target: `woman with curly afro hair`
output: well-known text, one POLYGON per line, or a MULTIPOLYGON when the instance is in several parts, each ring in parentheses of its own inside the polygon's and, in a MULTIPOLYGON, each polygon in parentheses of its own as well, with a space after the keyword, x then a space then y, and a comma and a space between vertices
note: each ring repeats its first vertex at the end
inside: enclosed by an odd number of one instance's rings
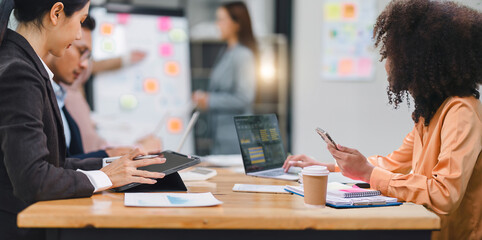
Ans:
POLYGON ((292 166, 324 165, 331 171, 341 171, 343 175, 370 183, 371 188, 379 190, 385 195, 398 198, 399 200, 421 204, 436 213, 441 219, 441 230, 432 233, 432 239, 482 239, 481 219, 482 215, 482 124, 482 105, 479 99, 478 87, 482 82, 482 14, 475 10, 450 2, 422 0, 395 0, 390 3, 378 18, 374 30, 375 46, 380 47, 381 60, 386 60, 385 66, 388 76, 388 100, 396 108, 404 101, 409 102, 411 96, 416 104, 412 116, 415 124, 413 130, 406 136, 401 147, 387 156, 372 156, 367 159, 355 149, 339 146, 338 150, 329 144, 328 149, 336 160, 337 165, 321 163, 303 155, 289 157, 285 163, 285 170, 292 166))

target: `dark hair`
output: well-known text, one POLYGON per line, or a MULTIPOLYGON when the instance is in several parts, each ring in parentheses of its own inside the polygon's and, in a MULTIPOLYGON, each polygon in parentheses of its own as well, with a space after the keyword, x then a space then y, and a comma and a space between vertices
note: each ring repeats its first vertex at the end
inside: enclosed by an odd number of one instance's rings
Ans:
POLYGON ((235 22, 239 24, 239 29, 238 36, 239 42, 243 45, 247 47, 252 51, 254 55, 257 55, 257 46, 252 29, 251 19, 247 8, 244 2, 231 2, 221 5, 222 8, 226 9, 231 19, 235 22))
POLYGON ((417 124, 422 116, 426 127, 437 110, 446 99, 453 96, 465 97, 472 96, 479 98, 478 85, 482 83, 482 14, 470 8, 451 2, 444 2, 424 0, 394 0, 386 8, 377 19, 373 35, 376 47, 380 46, 381 61, 388 58, 390 67, 388 75, 389 86, 387 90, 389 102, 397 108, 404 99, 409 103, 409 92, 414 99, 415 107, 412 117, 417 124))
POLYGON ((14 15, 19 23, 25 23, 34 21, 37 26, 42 26, 42 19, 45 14, 49 12, 55 3, 60 2, 64 4, 64 11, 67 17, 70 17, 74 12, 78 11, 84 7, 90 0, 3 0, 0 4, 0 46, 2 42, 7 29, 9 18, 13 9, 14 11, 14 15))
POLYGON ((87 16, 83 23, 81 24, 82 28, 89 29, 87 30, 93 31, 95 29, 96 23, 94 18, 90 16, 87 16))

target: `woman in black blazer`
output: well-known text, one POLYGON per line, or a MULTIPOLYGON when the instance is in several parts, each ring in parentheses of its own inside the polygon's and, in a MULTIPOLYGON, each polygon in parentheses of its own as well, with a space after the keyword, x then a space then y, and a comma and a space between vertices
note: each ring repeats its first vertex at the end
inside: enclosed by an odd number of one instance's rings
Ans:
POLYGON ((2 0, 0 4, 0 239, 44 239, 44 233, 39 230, 27 229, 19 229, 16 225, 16 217, 19 212, 36 201, 91 196, 94 192, 135 182, 153 184, 156 178, 162 178, 164 174, 139 171, 136 167, 162 163, 165 159, 156 158, 136 161, 132 158, 145 153, 135 150, 102 169, 102 159, 65 159, 66 151, 62 122, 50 80, 52 74, 43 61, 47 55, 61 56, 74 40, 81 37, 81 23, 88 15, 89 0, 2 0), (15 32, 7 28, 8 20, 12 9, 19 25, 15 32))

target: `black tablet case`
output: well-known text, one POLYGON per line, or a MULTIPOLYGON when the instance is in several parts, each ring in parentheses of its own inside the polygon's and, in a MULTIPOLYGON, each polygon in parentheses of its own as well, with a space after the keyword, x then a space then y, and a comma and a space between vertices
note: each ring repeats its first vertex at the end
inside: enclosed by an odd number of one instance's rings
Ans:
POLYGON ((150 185, 152 184, 142 184, 128 189, 120 192, 164 192, 183 191, 187 191, 187 188, 184 183, 178 172, 177 172, 170 174, 161 179, 157 179, 157 183, 150 185))

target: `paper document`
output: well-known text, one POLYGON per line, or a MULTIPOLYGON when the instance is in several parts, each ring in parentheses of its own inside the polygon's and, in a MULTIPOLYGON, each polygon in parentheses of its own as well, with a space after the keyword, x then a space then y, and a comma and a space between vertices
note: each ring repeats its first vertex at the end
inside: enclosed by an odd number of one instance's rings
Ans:
POLYGON ((243 166, 243 162, 241 154, 234 154, 232 155, 211 155, 202 157, 201 159, 213 165, 213 166, 224 167, 230 167, 243 166))
POLYGON ((235 184, 232 190, 234 191, 243 192, 254 192, 269 193, 273 193, 290 194, 284 190, 285 186, 281 185, 264 185, 244 184, 235 184))
POLYGON ((183 181, 202 181, 207 180, 217 175, 217 171, 213 169, 198 167, 193 169, 182 171, 180 171, 179 174, 181 177, 183 181))
POLYGON ((208 193, 125 193, 124 205, 134 207, 203 207, 219 205, 223 203, 214 197, 209 191, 208 193))

